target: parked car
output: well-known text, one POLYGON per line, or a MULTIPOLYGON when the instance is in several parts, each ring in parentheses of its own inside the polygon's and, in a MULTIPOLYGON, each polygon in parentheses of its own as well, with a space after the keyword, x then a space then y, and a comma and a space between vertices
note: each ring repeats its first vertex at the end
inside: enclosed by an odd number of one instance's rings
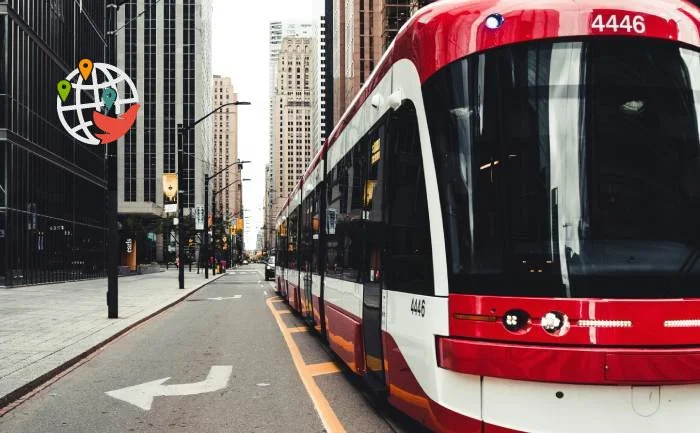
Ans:
POLYGON ((265 269, 265 278, 266 282, 269 279, 274 279, 275 275, 275 257, 270 257, 266 264, 265 269))

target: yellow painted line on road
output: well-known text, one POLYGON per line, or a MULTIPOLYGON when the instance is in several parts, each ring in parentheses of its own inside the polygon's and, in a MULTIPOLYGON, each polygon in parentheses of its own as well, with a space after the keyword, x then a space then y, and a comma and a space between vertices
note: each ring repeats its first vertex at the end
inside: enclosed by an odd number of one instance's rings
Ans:
POLYGON ((288 328, 288 329, 290 333, 306 332, 310 329, 308 327, 304 326, 299 326, 301 327, 296 327, 288 328))
POLYGON ((307 368, 311 376, 315 376, 340 372, 340 368, 333 362, 323 362, 325 363, 320 363, 307 365, 307 368))
POLYGON ((291 314, 291 311, 286 309, 284 310, 275 310, 280 314, 291 314))
POLYGON ((325 428, 328 433, 346 433, 346 431, 328 402, 313 378, 302 357, 301 353, 292 336, 281 318, 281 311, 278 311, 273 307, 271 299, 267 299, 266 303, 275 319, 287 345, 298 373, 306 389, 325 428))

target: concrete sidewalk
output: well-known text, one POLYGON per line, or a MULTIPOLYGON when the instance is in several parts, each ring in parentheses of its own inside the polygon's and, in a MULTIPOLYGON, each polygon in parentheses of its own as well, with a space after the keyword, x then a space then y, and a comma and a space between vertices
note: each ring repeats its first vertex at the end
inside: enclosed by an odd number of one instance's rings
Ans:
POLYGON ((70 363, 122 331, 174 303, 205 284, 221 276, 204 279, 203 273, 189 272, 185 268, 185 290, 178 290, 177 268, 172 268, 165 272, 119 278, 119 319, 108 319, 106 300, 107 280, 104 279, 0 289, 0 408, 26 391, 43 377, 60 367, 70 363))

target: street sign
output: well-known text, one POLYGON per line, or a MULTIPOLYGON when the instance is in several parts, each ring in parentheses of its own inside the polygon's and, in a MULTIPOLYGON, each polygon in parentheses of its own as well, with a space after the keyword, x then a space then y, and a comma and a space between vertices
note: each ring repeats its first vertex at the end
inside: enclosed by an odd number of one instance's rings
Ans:
POLYGON ((232 371, 232 365, 225 366, 212 366, 206 379, 202 381, 188 384, 165 385, 163 383, 171 379, 168 377, 128 387, 106 392, 111 397, 121 400, 145 410, 150 410, 155 397, 160 396, 178 396, 193 395, 214 392, 225 388, 228 384, 232 371))
POLYGON ((177 212, 177 207, 178 205, 177 200, 178 182, 177 173, 163 173, 162 177, 163 185, 163 191, 164 209, 166 213, 172 213, 177 212))
POLYGON ((204 230, 204 220, 205 216, 204 207, 203 205, 196 205, 195 208, 195 230, 204 230))
POLYGON ((328 208, 327 211, 327 233, 333 235, 335 234, 337 221, 337 210, 333 208, 328 208))

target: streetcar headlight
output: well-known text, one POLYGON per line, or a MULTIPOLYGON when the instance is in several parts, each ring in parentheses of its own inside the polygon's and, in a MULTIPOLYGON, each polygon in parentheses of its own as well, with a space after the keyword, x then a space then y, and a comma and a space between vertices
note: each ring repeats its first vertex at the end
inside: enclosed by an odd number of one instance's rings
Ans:
POLYGON ((502 322, 505 328, 509 331, 515 333, 521 333, 526 332, 529 328, 531 324, 531 320, 530 315, 526 312, 522 310, 518 309, 509 310, 503 315, 502 322))
POLYGON ((544 315, 541 320, 541 325, 544 330, 551 334, 556 335, 562 335, 568 331, 570 324, 567 316, 560 312, 556 311, 552 311, 544 315))
POLYGON ((492 14, 487 17, 485 21, 485 24, 487 28, 492 29, 497 29, 501 27, 504 21, 504 17, 502 15, 495 13, 497 14, 492 14))

